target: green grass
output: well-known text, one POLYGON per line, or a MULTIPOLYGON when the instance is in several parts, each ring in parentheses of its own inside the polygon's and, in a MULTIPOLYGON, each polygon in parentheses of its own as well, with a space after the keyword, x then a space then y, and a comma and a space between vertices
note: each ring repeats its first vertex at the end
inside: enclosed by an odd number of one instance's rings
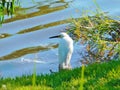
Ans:
POLYGON ((84 70, 85 68, 84 63, 81 68, 82 68, 81 73, 80 85, 79 90, 83 90, 84 80, 84 70))
POLYGON ((80 88, 83 88, 83 90, 120 90, 120 60, 116 61, 112 61, 105 63, 100 64, 96 63, 86 66, 85 65, 82 71, 82 68, 76 68, 72 70, 68 71, 64 71, 51 74, 41 75, 36 76, 36 80, 35 80, 36 85, 34 87, 32 84, 33 77, 31 76, 27 76, 17 77, 13 79, 9 78, 3 79, 1 77, 0 82, 0 90, 5 90, 1 87, 4 85, 6 85, 7 90, 42 90, 40 89, 45 90, 78 90, 78 89, 81 90, 80 88), (80 81, 83 80, 83 82, 80 81), (80 85, 83 84, 83 86, 80 85))

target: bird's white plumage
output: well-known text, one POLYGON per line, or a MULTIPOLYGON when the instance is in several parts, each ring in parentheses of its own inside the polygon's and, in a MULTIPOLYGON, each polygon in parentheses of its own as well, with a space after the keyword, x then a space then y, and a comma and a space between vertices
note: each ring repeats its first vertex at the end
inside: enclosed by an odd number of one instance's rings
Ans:
POLYGON ((62 33, 60 34, 61 38, 59 42, 58 52, 59 56, 59 64, 61 69, 65 69, 70 68, 70 61, 73 51, 73 41, 69 36, 69 35, 65 33, 62 33))
POLYGON ((70 62, 73 51, 73 41, 67 33, 62 32, 60 35, 56 36, 49 37, 51 38, 60 38, 58 50, 59 58, 59 70, 64 69, 71 69, 71 67, 70 62))

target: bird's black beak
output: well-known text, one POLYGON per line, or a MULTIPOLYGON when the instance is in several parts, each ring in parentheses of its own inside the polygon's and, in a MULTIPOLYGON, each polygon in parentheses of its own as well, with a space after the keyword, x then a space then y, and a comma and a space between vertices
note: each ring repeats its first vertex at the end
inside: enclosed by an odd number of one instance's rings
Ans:
POLYGON ((60 38, 60 35, 55 36, 49 37, 49 39, 56 38, 60 38))

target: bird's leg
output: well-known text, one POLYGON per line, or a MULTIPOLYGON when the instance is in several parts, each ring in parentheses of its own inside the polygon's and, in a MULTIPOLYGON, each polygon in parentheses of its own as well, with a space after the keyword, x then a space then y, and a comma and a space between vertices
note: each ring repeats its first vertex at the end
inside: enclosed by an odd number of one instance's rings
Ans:
POLYGON ((70 64, 68 64, 68 69, 72 69, 72 68, 70 64))
POLYGON ((68 69, 66 68, 70 69, 71 67, 70 62, 65 62, 65 68, 68 69))
POLYGON ((64 62, 61 64, 59 64, 59 71, 63 70, 67 68, 64 62))
POLYGON ((59 71, 63 70, 64 68, 64 63, 60 64, 59 65, 59 71))
POLYGON ((65 65, 67 64, 63 63, 61 64, 59 64, 59 71, 64 70, 71 70, 71 65, 69 64, 65 65))

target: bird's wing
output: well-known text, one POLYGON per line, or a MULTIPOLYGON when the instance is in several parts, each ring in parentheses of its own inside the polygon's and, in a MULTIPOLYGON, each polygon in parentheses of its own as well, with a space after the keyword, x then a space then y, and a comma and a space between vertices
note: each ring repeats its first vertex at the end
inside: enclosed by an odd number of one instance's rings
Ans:
POLYGON ((64 47, 62 47, 60 48, 59 49, 59 62, 62 63, 64 62, 66 65, 69 65, 70 61, 72 55, 73 49, 68 47, 66 48, 64 48, 64 50, 60 49, 64 47))
POLYGON ((59 63, 61 64, 66 61, 68 52, 69 52, 68 48, 64 48, 64 44, 63 46, 60 46, 59 49, 59 63))
POLYGON ((59 49, 58 47, 59 51, 59 63, 62 64, 63 62, 68 65, 70 63, 71 55, 72 57, 73 48, 73 44, 69 41, 66 39, 62 39, 59 45, 59 49))
POLYGON ((71 49, 69 49, 67 54, 66 57, 66 62, 65 62, 68 66, 70 63, 70 62, 73 50, 71 49))

